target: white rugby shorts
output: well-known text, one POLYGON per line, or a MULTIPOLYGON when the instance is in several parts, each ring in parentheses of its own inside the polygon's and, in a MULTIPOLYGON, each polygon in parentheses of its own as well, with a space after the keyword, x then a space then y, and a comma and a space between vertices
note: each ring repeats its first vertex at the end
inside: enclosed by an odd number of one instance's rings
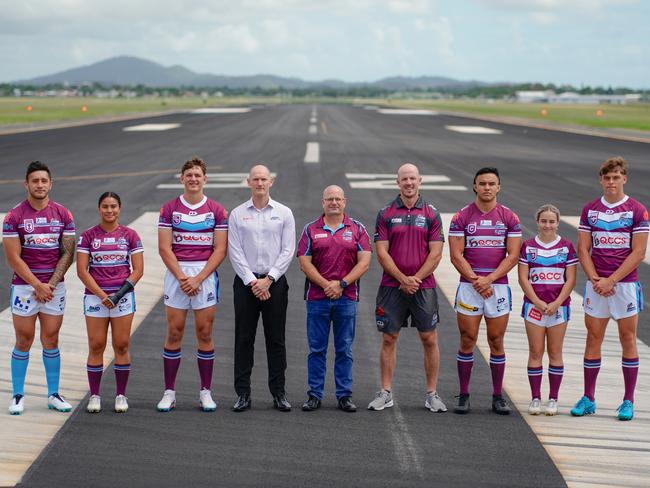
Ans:
POLYGON ((461 282, 457 289, 454 307, 457 313, 473 316, 483 315, 487 318, 495 318, 509 313, 512 308, 512 300, 510 288, 507 284, 492 284, 493 294, 490 298, 484 299, 473 287, 471 283, 461 282))
POLYGON ((639 313, 643 308, 644 301, 641 284, 638 282, 620 282, 615 284, 615 295, 608 297, 604 297, 596 293, 591 282, 587 281, 585 288, 583 303, 584 310, 586 314, 596 318, 612 318, 617 320, 633 316, 639 313))
POLYGON ((134 292, 131 292, 124 295, 117 305, 114 308, 110 309, 103 305, 102 301, 95 295, 84 295, 83 301, 84 315, 89 317, 106 318, 120 317, 135 313, 136 308, 134 292))
POLYGON ((570 306, 560 306, 554 315, 545 315, 532 304, 533 303, 524 302, 521 315, 524 319, 526 321, 537 326, 549 328, 569 321, 570 315, 570 306))
MULTIPOLYGON (((197 295, 193 296, 189 296, 181 289, 180 284, 171 272, 167 271, 164 282, 164 304, 170 307, 180 309, 189 309, 198 310, 216 305, 219 300, 219 280, 216 271, 202 282, 197 295)), ((197 276, 207 263, 203 261, 201 262, 178 262, 183 273, 187 276, 197 276)))
POLYGON ((10 301, 12 313, 21 316, 32 316, 40 312, 45 314, 58 316, 63 315, 66 303, 66 289, 64 283, 61 282, 55 287, 53 299, 48 302, 38 302, 35 297, 34 288, 30 285, 12 285, 11 290, 10 301))

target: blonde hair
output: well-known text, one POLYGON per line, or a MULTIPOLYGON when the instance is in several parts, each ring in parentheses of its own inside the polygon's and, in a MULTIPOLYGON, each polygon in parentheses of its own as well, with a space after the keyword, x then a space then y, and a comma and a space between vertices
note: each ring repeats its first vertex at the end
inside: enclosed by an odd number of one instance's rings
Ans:
POLYGON ((560 213, 559 209, 555 206, 551 204, 545 204, 541 206, 540 206, 536 212, 535 215, 535 220, 537 223, 542 212, 551 212, 555 214, 558 221, 559 223, 560 217, 560 213))

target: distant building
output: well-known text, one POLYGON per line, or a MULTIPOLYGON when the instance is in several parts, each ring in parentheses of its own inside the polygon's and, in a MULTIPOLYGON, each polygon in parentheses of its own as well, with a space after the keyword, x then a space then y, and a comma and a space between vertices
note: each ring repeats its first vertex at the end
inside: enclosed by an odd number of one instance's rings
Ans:
POLYGON ((611 95, 598 94, 584 95, 573 92, 564 92, 558 95, 553 91, 549 90, 547 91, 517 91, 515 95, 516 101, 520 103, 538 103, 561 104, 591 104, 595 105, 602 104, 622 104, 633 103, 641 101, 641 94, 611 95))

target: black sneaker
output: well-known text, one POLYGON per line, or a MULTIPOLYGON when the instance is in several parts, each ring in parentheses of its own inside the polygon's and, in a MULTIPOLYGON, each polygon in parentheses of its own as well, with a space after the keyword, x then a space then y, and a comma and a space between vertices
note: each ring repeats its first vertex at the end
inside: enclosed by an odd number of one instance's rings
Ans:
POLYGON ((352 401, 351 397, 349 396, 343 396, 345 397, 341 397, 338 401, 338 408, 343 411, 345 412, 352 413, 357 411, 357 407, 356 406, 352 401))
POLYGON ((316 397, 312 395, 309 395, 307 400, 303 403, 302 408, 303 411, 313 411, 318 409, 321 405, 321 400, 316 397))
POLYGON ((496 413, 500 415, 510 415, 511 410, 504 398, 500 395, 493 395, 492 402, 492 410, 496 413))
POLYGON ((461 414, 465 414, 469 413, 470 409, 470 399, 469 401, 470 395, 468 394, 460 394, 456 397, 458 400, 457 404, 454 408, 454 413, 461 414))

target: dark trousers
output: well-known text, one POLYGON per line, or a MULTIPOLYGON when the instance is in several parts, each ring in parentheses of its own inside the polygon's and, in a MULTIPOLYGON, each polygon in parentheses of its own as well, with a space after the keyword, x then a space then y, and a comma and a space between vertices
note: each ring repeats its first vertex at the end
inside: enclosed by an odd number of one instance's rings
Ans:
POLYGON ((286 313, 288 302, 288 283, 284 276, 280 277, 269 289, 271 295, 270 299, 263 301, 256 298, 252 292, 250 287, 246 286, 240 278, 236 276, 233 284, 235 316, 235 346, 234 369, 234 385, 237 395, 251 394, 250 378, 254 362, 254 347, 258 321, 261 312, 266 346, 268 370, 268 381, 269 389, 272 395, 280 394, 285 392, 286 351, 285 342, 285 333, 286 313))

